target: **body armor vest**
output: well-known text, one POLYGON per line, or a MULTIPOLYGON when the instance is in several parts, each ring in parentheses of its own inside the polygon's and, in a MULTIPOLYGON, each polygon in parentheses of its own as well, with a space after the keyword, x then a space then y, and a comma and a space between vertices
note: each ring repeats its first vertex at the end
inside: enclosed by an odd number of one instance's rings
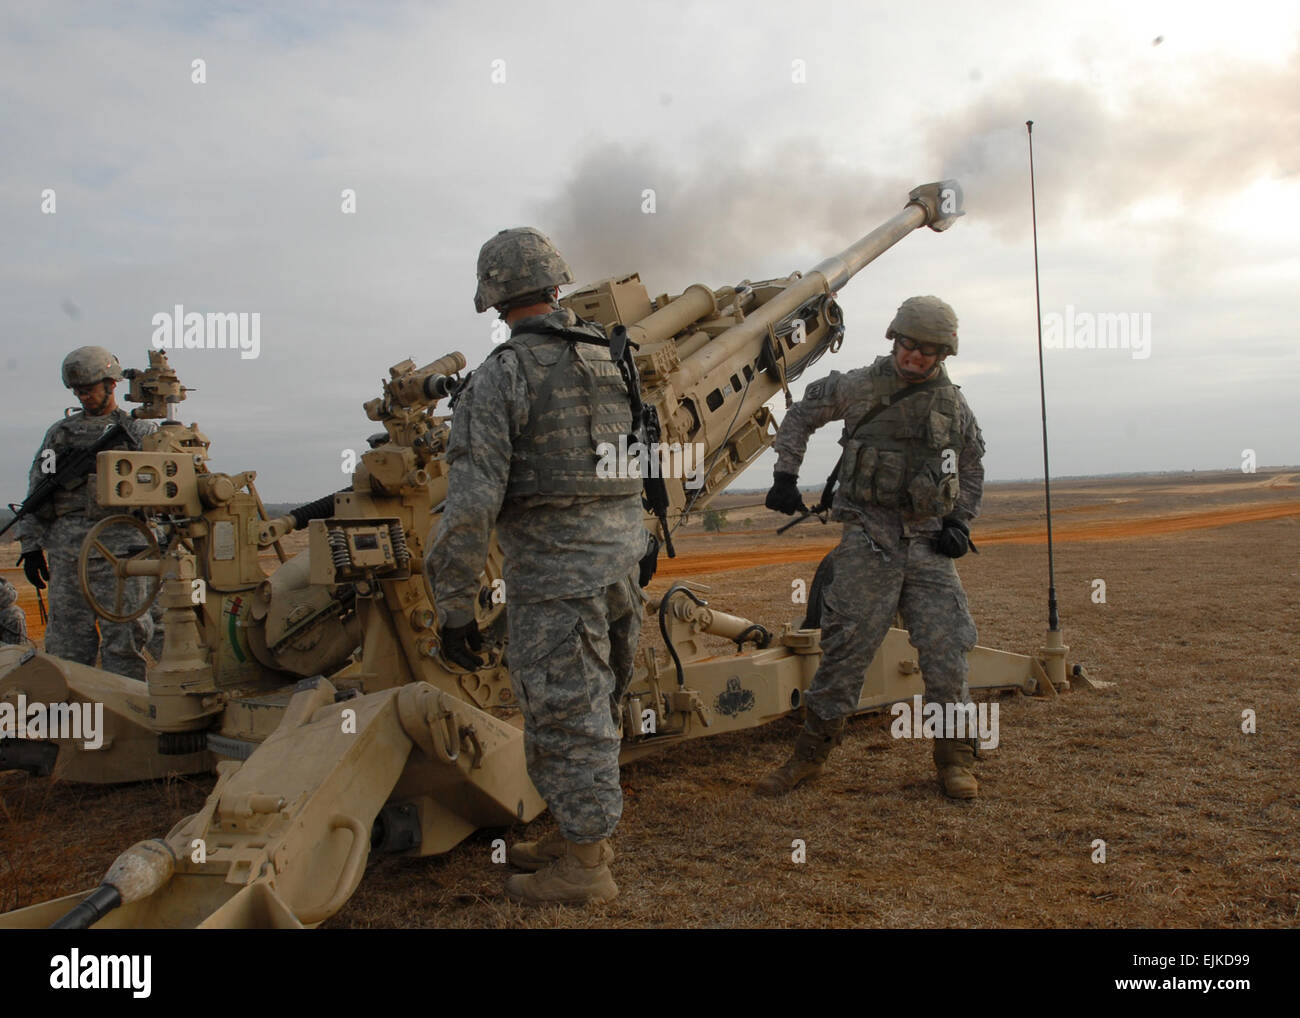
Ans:
POLYGON ((895 376, 872 370, 872 408, 882 401, 890 402, 887 408, 856 428, 843 441, 844 482, 842 492, 847 501, 864 506, 872 504, 900 511, 911 518, 944 517, 955 508, 959 493, 957 464, 964 447, 960 404, 956 389, 943 374, 939 385, 932 390, 910 395, 900 400, 895 376))
POLYGON ((643 482, 639 476, 602 476, 597 467, 601 457, 597 447, 607 442, 617 448, 620 438, 631 435, 633 424, 627 387, 619 368, 610 358, 602 330, 580 323, 577 327, 518 332, 500 346, 515 351, 532 399, 528 426, 514 445, 506 497, 539 495, 624 496, 641 492, 643 482))
MULTIPOLYGON (((110 425, 121 422, 137 441, 150 429, 134 419, 128 411, 119 408, 105 415, 88 417, 82 412, 75 413, 59 422, 49 440, 49 448, 54 451, 56 468, 61 458, 66 454, 92 446, 110 425)), ((110 515, 112 511, 101 510, 96 501, 93 488, 88 489, 86 483, 96 468, 93 459, 79 476, 65 478, 51 500, 34 514, 39 518, 48 521, 71 514, 85 514, 93 518, 110 515)), ((125 450, 130 445, 124 438, 111 447, 125 450)))

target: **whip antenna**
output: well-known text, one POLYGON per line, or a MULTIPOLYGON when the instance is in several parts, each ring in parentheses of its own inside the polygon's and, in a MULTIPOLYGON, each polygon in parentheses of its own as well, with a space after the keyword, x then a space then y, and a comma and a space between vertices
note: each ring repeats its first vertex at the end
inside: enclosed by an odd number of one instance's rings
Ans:
MULTIPOLYGON (((1057 597, 1054 579, 1054 559, 1051 520, 1050 482, 1045 393, 1041 301, 1039 278, 1035 191, 1032 144, 1032 120, 1026 120, 1029 148, 1035 288, 1043 445, 1044 477, 1046 505, 1048 562, 1049 567, 1048 624, 1044 645, 1040 650, 1043 672, 1039 685, 1039 692, 1051 696, 1059 689, 1069 689, 1069 683, 1065 674, 1065 656, 1068 649, 1064 644, 1060 628, 1057 597)), ((1076 665, 1076 675, 1081 672, 1076 665)))
POLYGON ((1058 604, 1054 579, 1054 565, 1047 430, 1042 332, 1042 321, 1036 222, 1036 203, 1032 143, 1032 119, 1026 122, 1028 135, 1031 191, 1031 214, 1032 218, 1039 372, 1040 376, 1040 404, 1041 410, 1047 530, 1047 541, 1049 572, 1049 592, 1048 596, 1049 630, 1059 630, 1058 604))

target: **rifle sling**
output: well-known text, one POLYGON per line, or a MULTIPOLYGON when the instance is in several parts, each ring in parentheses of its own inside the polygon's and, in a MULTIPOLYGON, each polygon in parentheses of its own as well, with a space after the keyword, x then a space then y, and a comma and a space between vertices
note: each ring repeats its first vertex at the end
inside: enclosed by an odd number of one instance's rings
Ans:
MULTIPOLYGON (((929 391, 949 383, 936 378, 915 385, 911 385, 893 394, 888 402, 880 402, 863 415, 847 434, 851 436, 857 433, 861 428, 901 400, 924 391, 929 391)), ((818 510, 830 509, 843 461, 843 453, 826 481, 818 510)))

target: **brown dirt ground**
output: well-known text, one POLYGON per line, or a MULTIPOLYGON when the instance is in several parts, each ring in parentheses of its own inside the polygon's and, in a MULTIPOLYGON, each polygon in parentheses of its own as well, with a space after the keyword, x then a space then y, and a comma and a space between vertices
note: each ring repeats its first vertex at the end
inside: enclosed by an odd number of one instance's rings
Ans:
MULTIPOLYGON (((546 816, 519 832, 482 831, 445 856, 423 859, 379 858, 331 927, 851 927, 1296 927, 1300 922, 1300 783, 1296 773, 1300 708, 1300 510, 1293 473, 1245 476, 1226 473, 1058 482, 1054 489, 1057 585, 1070 659, 1117 686, 1098 693, 1074 692, 1052 703, 1007 696, 1000 701, 1002 745, 978 764, 982 797, 973 803, 951 803, 938 792, 925 745, 891 740, 885 718, 856 718, 824 777, 775 803, 750 794, 752 781, 786 757, 796 728, 793 720, 700 742, 624 768, 625 813, 616 838, 619 899, 592 909, 520 910, 499 893, 507 868, 490 863, 492 838, 536 835, 552 829, 546 816), (1242 711, 1254 710, 1258 732, 1242 733, 1242 711), (1106 580, 1106 604, 1090 600, 1096 578, 1106 580), (806 845, 806 863, 791 862, 793 840, 806 845), (1096 838, 1106 842, 1106 862, 1092 862, 1096 838)), ((123 846, 164 832, 174 819, 199 807, 212 779, 201 777, 110 788, 81 787, 0 773, 0 911, 92 885, 123 846)), ((751 517, 751 525, 708 537, 683 527, 679 558, 653 582, 661 592, 682 567, 711 587, 711 604, 776 627, 803 614, 790 592, 837 536, 838 528, 806 523, 778 539, 766 510, 729 510, 730 525, 751 517)), ((959 563, 983 644, 1028 653, 1041 643, 1046 599, 1040 492, 1027 485, 991 485, 976 536, 984 551, 959 563)))

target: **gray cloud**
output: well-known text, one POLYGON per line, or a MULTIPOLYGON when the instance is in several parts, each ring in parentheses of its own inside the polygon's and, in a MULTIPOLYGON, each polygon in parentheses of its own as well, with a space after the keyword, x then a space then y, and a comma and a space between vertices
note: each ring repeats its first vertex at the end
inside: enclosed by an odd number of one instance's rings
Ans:
POLYGON ((1151 311, 1156 329, 1150 361, 1062 352, 1048 364, 1062 421, 1062 470, 1223 463, 1227 440, 1259 448, 1262 462, 1294 460, 1296 370, 1291 339, 1294 238, 1266 206, 1236 219, 1247 184, 1296 171, 1296 65, 1258 56, 1261 24, 1285 43, 1299 22, 1291 11, 1180 14, 1179 23, 1154 23, 1114 0, 1077 10, 952 8, 942 59, 918 60, 933 42, 934 26, 893 5, 804 4, 799 16, 834 32, 792 33, 788 5, 668 5, 656 15, 568 1, 542 21, 522 0, 487 17, 472 3, 276 4, 274 9, 146 2, 125 7, 86 3, 6 14, 0 40, 0 152, 0 348, 8 445, 0 453, 0 474, 20 485, 39 437, 66 400, 57 369, 67 349, 96 342, 140 366, 155 311, 172 308, 263 312, 263 357, 247 362, 218 351, 176 351, 172 364, 197 391, 182 410, 212 435, 217 469, 257 468, 268 499, 310 498, 340 483, 339 452, 373 429, 360 410, 389 364, 463 350, 474 365, 492 348, 491 317, 472 314, 474 253, 498 228, 529 223, 550 232, 583 282, 636 269, 654 294, 804 270, 897 211, 911 186, 946 175, 963 179, 970 216, 941 238, 919 230, 840 295, 851 333, 836 368, 870 359, 901 293, 938 292, 958 308, 964 332, 960 373, 991 439, 990 476, 1021 476, 1034 469, 1037 389, 1024 118, 1035 118, 1045 309, 1151 311), (1176 441, 1144 426, 1119 451, 1094 446, 1096 432, 1132 418, 1182 422, 1176 441), (575 24, 641 44, 573 49, 575 24), (58 215, 38 211, 42 189, 58 189, 58 215), (791 58, 808 58, 808 83, 791 83, 791 58), (190 60, 208 60, 208 85, 191 83, 190 60), (341 188, 357 190, 358 214, 340 213, 341 188), (508 84, 489 80, 490 61, 508 60, 508 84), (657 190, 657 214, 640 213, 643 189, 657 190), (1179 199, 1164 208, 1133 203, 1165 193, 1179 199))
POLYGON ((903 207, 909 189, 919 183, 836 164, 810 139, 787 140, 760 156, 740 153, 721 141, 683 157, 648 148, 608 147, 588 153, 556 197, 541 206, 538 216, 581 280, 636 270, 656 293, 667 287, 673 292, 697 280, 722 285, 746 276, 783 275, 841 249, 859 228, 867 231, 903 207), (655 213, 642 212, 643 191, 654 189, 655 213))
MULTIPOLYGON (((916 175, 888 175, 830 160, 817 138, 782 137, 779 144, 747 150, 715 135, 692 152, 611 145, 588 153, 555 197, 539 206, 538 215, 581 279, 637 269, 646 281, 679 287, 732 266, 744 272, 770 252, 779 256, 771 272, 787 272, 791 252, 818 258, 841 247, 860 224, 869 229, 900 208, 910 187, 928 180, 952 176, 963 184, 970 223, 986 223, 1001 240, 1023 238, 1030 217, 1025 119, 1035 119, 1035 156, 1040 224, 1055 224, 1068 215, 1119 222, 1137 202, 1171 196, 1186 204, 1231 194, 1260 176, 1291 176, 1300 168, 1300 50, 1282 68, 1238 61, 1217 63, 1193 84, 1136 71, 1117 102, 1099 85, 1026 76, 984 91, 972 102, 922 120, 916 175), (654 188, 658 212, 642 214, 642 192, 654 188), (1207 116, 1207 111, 1234 111, 1232 116, 1207 116)), ((1179 222, 1165 252, 1180 268, 1191 270, 1201 228, 1194 216, 1179 222)))
POLYGON ((1189 205, 1236 191, 1260 176, 1287 177, 1300 171, 1300 53, 1299 49, 1282 68, 1231 60, 1210 66, 1196 82, 1136 71, 1117 102, 1092 84, 1026 78, 972 104, 935 118, 928 127, 928 143, 946 174, 962 180, 969 208, 1003 234, 1023 229, 1028 199, 1028 160, 1024 120, 1035 120, 1035 174, 1038 182, 1040 224, 1068 214, 1116 220, 1145 198, 1174 197, 1189 205))

